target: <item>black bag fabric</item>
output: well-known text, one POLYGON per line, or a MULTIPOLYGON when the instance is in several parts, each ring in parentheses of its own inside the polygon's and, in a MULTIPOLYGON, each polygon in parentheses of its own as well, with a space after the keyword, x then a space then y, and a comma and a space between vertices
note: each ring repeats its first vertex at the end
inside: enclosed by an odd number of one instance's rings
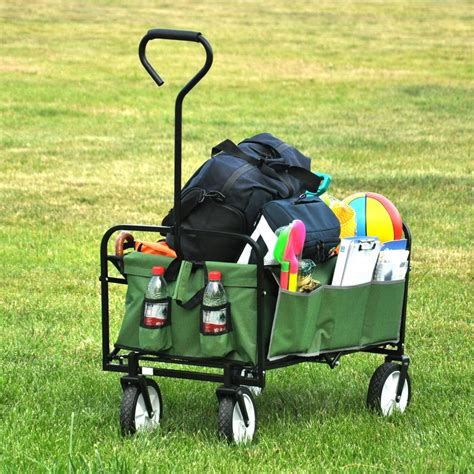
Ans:
POLYGON ((308 258, 318 263, 326 261, 332 254, 334 249, 340 242, 340 223, 338 219, 331 209, 317 196, 309 197, 303 195, 296 199, 295 198, 272 201, 263 206, 262 214, 268 223, 271 229, 274 230, 287 225, 297 218, 304 222, 306 229, 306 237, 303 252, 303 258, 308 258))
MULTIPOLYGON (((294 148, 268 133, 263 133, 241 141, 238 146, 228 139, 213 148, 211 159, 205 162, 187 182, 181 193, 182 213, 182 228, 222 231, 250 235, 258 215, 265 204, 272 200, 298 196, 306 189, 315 192, 322 179, 310 172, 310 159, 294 148)), ((185 260, 198 261, 210 260, 235 262, 243 249, 245 243, 236 239, 200 237, 194 234, 181 234, 181 249, 185 260)), ((168 226, 174 225, 174 217, 172 209, 164 219, 162 224, 168 226)), ((173 235, 167 234, 167 243, 173 248, 173 235)))

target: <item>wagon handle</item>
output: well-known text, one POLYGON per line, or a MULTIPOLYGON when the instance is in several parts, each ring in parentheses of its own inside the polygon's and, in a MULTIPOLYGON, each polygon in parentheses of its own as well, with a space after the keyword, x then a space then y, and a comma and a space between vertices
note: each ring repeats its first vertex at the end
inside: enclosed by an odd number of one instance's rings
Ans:
POLYGON ((139 57, 142 64, 157 85, 160 86, 164 84, 163 80, 146 58, 146 47, 149 40, 159 39, 198 42, 202 44, 206 53, 206 60, 204 65, 194 76, 181 90, 177 96, 175 106, 175 136, 174 159, 174 214, 175 222, 173 227, 174 241, 174 245, 178 256, 182 257, 180 241, 181 209, 181 172, 182 150, 182 105, 184 98, 187 94, 204 76, 209 70, 213 61, 213 52, 211 46, 204 36, 199 32, 180 30, 156 29, 152 29, 143 37, 139 45, 139 57))

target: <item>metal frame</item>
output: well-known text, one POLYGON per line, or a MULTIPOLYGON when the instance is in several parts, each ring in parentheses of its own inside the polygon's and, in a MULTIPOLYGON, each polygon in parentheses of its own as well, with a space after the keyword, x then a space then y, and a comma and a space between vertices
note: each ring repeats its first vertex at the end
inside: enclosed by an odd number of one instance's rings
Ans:
MULTIPOLYGON (((107 230, 102 239, 100 251, 101 263, 102 343, 102 370, 125 373, 129 375, 122 378, 122 384, 137 384, 148 394, 142 376, 149 375, 199 380, 222 383, 223 387, 217 389, 218 398, 232 392, 241 405, 239 385, 265 386, 265 371, 305 362, 326 363, 332 368, 339 364, 340 357, 355 352, 366 352, 385 355, 387 361, 401 361, 402 367, 397 396, 400 397, 410 360, 404 353, 407 302, 410 265, 406 277, 400 329, 400 338, 394 350, 386 345, 369 346, 358 350, 342 350, 311 357, 290 356, 276 361, 267 361, 263 330, 264 326, 264 268, 263 257, 260 247, 249 236, 215 231, 185 229, 181 227, 182 106, 184 98, 209 70, 213 61, 213 52, 209 43, 199 32, 173 30, 153 29, 144 36, 139 45, 139 59, 156 84, 160 87, 165 83, 146 58, 146 47, 149 41, 156 39, 198 42, 204 47, 206 55, 205 63, 195 76, 183 87, 176 98, 175 109, 174 184, 174 209, 175 223, 172 227, 141 225, 117 225, 107 230), (174 237, 175 249, 179 257, 181 256, 180 236, 187 233, 199 236, 211 236, 236 239, 250 245, 255 252, 257 259, 257 362, 255 366, 231 360, 201 359, 154 354, 138 351, 131 351, 122 355, 118 346, 110 351, 109 316, 109 284, 127 284, 126 277, 118 278, 110 276, 108 270, 109 261, 121 272, 123 261, 114 255, 108 255, 108 245, 111 235, 120 230, 147 232, 172 233, 174 237), (221 369, 223 373, 208 373, 196 371, 141 366, 140 362, 147 362, 171 364, 180 364, 221 369), (239 374, 244 367, 253 377, 243 377, 239 374)), ((408 243, 408 250, 411 250, 411 234, 407 225, 403 223, 403 231, 408 243)), ((152 410, 149 398, 145 397, 145 402, 150 416, 152 410)))
MULTIPOLYGON (((385 355, 387 361, 398 361, 402 363, 402 374, 399 385, 403 387, 409 360, 404 351, 408 289, 410 263, 406 277, 400 327, 400 338, 395 348, 389 348, 390 344, 368 346, 361 349, 343 350, 327 353, 323 353, 313 357, 290 356, 276 361, 267 361, 263 330, 265 308, 263 303, 264 293, 263 285, 264 279, 264 268, 262 252, 257 243, 245 235, 203 230, 193 230, 183 229, 183 233, 194 233, 198 235, 218 236, 242 240, 253 248, 257 257, 257 364, 253 366, 236 361, 172 356, 163 354, 153 354, 143 351, 133 351, 122 355, 117 347, 110 351, 109 316, 109 284, 127 284, 126 278, 109 277, 108 268, 109 261, 120 270, 120 260, 114 255, 108 255, 108 244, 112 235, 120 230, 167 233, 172 231, 172 227, 137 225, 118 225, 111 228, 104 234, 101 245, 101 270, 102 326, 102 352, 103 370, 127 373, 131 377, 146 375, 173 377, 223 383, 225 387, 244 385, 265 386, 265 370, 294 365, 303 362, 312 362, 328 364, 332 369, 338 365, 340 357, 356 352, 364 352, 385 355), (139 361, 159 363, 192 365, 198 367, 209 367, 223 370, 222 374, 152 367, 144 370, 139 361), (249 368, 254 378, 240 376, 237 369, 249 368)), ((411 235, 407 225, 403 224, 404 235, 407 239, 408 249, 411 250, 411 235)))

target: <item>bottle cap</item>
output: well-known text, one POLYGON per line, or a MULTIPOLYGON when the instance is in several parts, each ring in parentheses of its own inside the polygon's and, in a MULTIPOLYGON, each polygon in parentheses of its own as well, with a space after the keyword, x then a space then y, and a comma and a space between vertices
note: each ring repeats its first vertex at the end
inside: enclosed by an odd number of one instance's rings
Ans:
POLYGON ((210 271, 208 275, 210 281, 211 280, 215 281, 217 280, 221 280, 222 275, 220 271, 210 271))
POLYGON ((152 269, 152 275, 155 276, 163 276, 165 272, 165 268, 162 266, 153 266, 152 269))

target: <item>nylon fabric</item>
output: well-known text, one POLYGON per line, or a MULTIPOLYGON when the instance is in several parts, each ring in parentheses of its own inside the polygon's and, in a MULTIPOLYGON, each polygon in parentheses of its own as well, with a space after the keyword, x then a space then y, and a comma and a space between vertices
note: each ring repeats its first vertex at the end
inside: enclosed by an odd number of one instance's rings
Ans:
MULTIPOLYGON (((128 284, 125 307, 125 314, 116 343, 118 347, 147 352, 194 358, 204 358, 217 357, 255 364, 257 360, 257 352, 256 265, 242 265, 220 262, 206 262, 207 271, 221 271, 222 281, 231 309, 232 329, 225 335, 201 335, 200 330, 201 305, 186 310, 178 304, 177 300, 186 302, 204 286, 204 268, 193 268, 193 264, 186 261, 182 262, 176 281, 168 282, 168 287, 171 298, 171 309, 172 319, 166 333, 159 333, 166 328, 140 331, 140 320, 142 316, 144 298, 151 273, 152 266, 157 265, 168 267, 173 260, 166 257, 132 252, 124 256, 124 271, 128 284)), ((268 346, 272 319, 276 301, 276 286, 273 279, 268 278, 265 282, 266 295, 264 299, 264 344, 268 346)))
POLYGON ((365 346, 388 342, 397 342, 399 337, 404 288, 404 281, 376 282, 350 287, 321 286, 309 294, 297 294, 280 290, 273 326, 268 357, 274 360, 290 355, 314 356, 321 353, 347 349, 357 349, 365 346))
MULTIPOLYGON (((227 139, 213 149, 213 156, 201 166, 188 181, 182 190, 181 197, 182 206, 181 223, 182 228, 191 229, 201 229, 247 235, 251 234, 262 207, 270 201, 299 195, 307 189, 317 190, 321 179, 310 171, 310 159, 297 150, 268 133, 263 133, 242 141, 238 146, 227 139)), ((204 237, 189 233, 183 233, 180 238, 182 257, 187 260, 200 261, 212 260, 230 262, 236 262, 245 245, 243 240, 222 237, 216 238, 208 236, 204 237)), ((165 226, 175 226, 174 213, 172 209, 161 223, 165 226)), ((166 240, 170 247, 174 247, 174 236, 167 233, 166 240)))

